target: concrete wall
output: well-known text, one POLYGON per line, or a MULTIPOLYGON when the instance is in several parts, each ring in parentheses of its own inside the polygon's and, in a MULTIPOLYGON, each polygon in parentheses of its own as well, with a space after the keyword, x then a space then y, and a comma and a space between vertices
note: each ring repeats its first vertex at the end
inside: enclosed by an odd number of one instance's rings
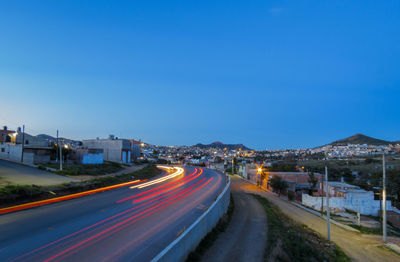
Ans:
MULTIPOLYGON (((98 149, 103 149, 103 156, 105 161, 117 162, 121 163, 123 162, 122 155, 123 155, 122 151, 130 151, 131 149, 130 141, 125 139, 94 139, 90 140, 83 140, 83 146, 88 148, 91 149, 91 148, 98 149)), ((130 162, 130 159, 128 159, 128 162, 130 162)))
POLYGON ((227 211, 229 205, 230 199, 230 178, 223 192, 219 196, 215 202, 210 206, 204 214, 200 217, 179 237, 153 259, 152 262, 159 261, 184 261, 190 253, 197 247, 200 242, 215 226, 219 220, 227 211))
MULTIPOLYGON (((378 216, 380 208, 380 200, 374 200, 372 195, 372 199, 367 197, 347 196, 349 197, 330 197, 329 199, 330 211, 345 211, 345 209, 351 210, 355 212, 360 212, 360 214, 378 216)), ((318 197, 314 197, 307 194, 302 194, 302 204, 306 206, 310 207, 316 210, 320 210, 322 201, 324 201, 323 203, 324 211, 326 207, 326 198, 318 197)), ((387 210, 392 210, 391 201, 386 201, 387 210)))
MULTIPOLYGON (((49 150, 43 149, 42 150, 38 149, 25 148, 24 151, 23 163, 30 165, 41 163, 45 163, 50 161, 50 157, 49 150)), ((21 160, 22 144, 3 143, 1 144, 0 145, 0 159, 2 159, 16 162, 20 162, 21 160)))
POLYGON ((103 164, 103 153, 94 154, 90 154, 84 155, 83 154, 82 159, 81 163, 84 164, 103 164))

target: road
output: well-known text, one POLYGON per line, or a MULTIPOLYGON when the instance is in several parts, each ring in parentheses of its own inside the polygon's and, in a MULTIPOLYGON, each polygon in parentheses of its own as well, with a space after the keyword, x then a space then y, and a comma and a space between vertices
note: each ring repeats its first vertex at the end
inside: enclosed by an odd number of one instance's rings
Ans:
POLYGON ((29 166, 23 165, 8 161, 0 160, 0 184, 13 184, 26 185, 24 184, 32 185, 32 184, 45 186, 65 183, 77 180, 71 178, 55 174, 34 168, 29 166))
POLYGON ((267 240, 267 219, 265 211, 258 201, 252 196, 243 192, 240 187, 240 183, 237 179, 233 179, 231 185, 231 191, 234 201, 235 207, 232 216, 232 218, 225 232, 221 233, 210 249, 203 255, 202 260, 204 262, 241 261, 245 262, 250 261, 256 262, 259 261, 263 261, 263 257, 267 240))
MULTIPOLYGON (((354 261, 366 262, 370 261, 389 262, 400 261, 400 256, 391 251, 381 248, 383 244, 381 240, 380 236, 368 235, 346 230, 331 223, 331 236, 333 241, 354 261)), ((322 236, 327 237, 327 225, 325 220, 291 204, 291 203, 280 198, 274 193, 264 191, 252 184, 237 177, 232 180, 232 183, 239 183, 242 191, 243 192, 258 194, 266 198, 276 205, 287 215, 297 222, 304 224, 321 234, 322 236)))
POLYGON ((135 188, 125 187, 81 198, 8 214, 0 216, 0 261, 149 261, 161 251, 196 220, 213 202, 226 185, 226 180, 223 174, 210 170, 191 167, 185 167, 183 174, 165 181, 142 188, 135 188))

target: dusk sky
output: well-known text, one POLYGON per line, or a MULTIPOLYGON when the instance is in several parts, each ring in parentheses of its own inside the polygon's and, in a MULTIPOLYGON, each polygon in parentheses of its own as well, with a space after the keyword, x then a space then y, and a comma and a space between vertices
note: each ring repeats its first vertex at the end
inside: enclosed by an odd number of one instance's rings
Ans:
POLYGON ((25 123, 27 132, 32 134, 45 133, 55 136, 58 128, 63 136, 75 139, 106 137, 111 133, 119 137, 141 139, 148 143, 164 145, 188 145, 218 141, 229 143, 241 143, 255 149, 301 148, 318 146, 358 133, 388 140, 400 140, 400 1, 393 1, 153 1, 0 1, 0 124, 14 128, 25 123))

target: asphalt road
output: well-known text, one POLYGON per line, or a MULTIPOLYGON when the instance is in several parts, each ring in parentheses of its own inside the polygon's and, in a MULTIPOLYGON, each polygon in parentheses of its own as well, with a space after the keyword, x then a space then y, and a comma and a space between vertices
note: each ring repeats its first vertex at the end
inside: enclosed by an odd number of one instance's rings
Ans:
POLYGON ((148 261, 152 259, 197 219, 222 191, 226 183, 224 175, 211 170, 186 167, 184 174, 157 184, 140 189, 126 187, 80 198, 0 216, 0 261, 148 261))
MULTIPOLYGON (((331 236, 333 241, 354 261, 366 262, 370 261, 383 262, 389 262, 400 261, 400 256, 391 251, 382 248, 383 244, 380 236, 372 235, 367 235, 356 232, 346 230, 331 223, 331 236)), ((320 233, 322 236, 327 237, 327 225, 325 220, 304 210, 293 205, 288 201, 279 198, 276 194, 266 191, 261 190, 260 188, 236 177, 234 178, 232 183, 239 183, 242 192, 258 194, 266 198, 279 207, 281 210, 295 221, 306 225, 312 229, 320 233)))
POLYGON ((27 184, 29 185, 33 184, 38 185, 44 185, 42 186, 60 184, 68 182, 75 181, 75 179, 55 174, 34 168, 29 166, 23 165, 8 161, 0 160, 0 184, 16 184, 23 185, 27 184))

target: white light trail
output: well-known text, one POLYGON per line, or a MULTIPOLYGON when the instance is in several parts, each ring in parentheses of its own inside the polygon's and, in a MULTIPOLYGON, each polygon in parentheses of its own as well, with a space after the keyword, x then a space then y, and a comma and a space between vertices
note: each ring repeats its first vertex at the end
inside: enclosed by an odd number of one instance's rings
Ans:
POLYGON ((179 167, 158 166, 156 167, 160 168, 165 169, 169 172, 170 172, 175 169, 177 170, 173 173, 163 177, 159 178, 155 180, 151 181, 138 185, 137 185, 130 187, 130 189, 139 188, 139 189, 142 188, 156 184, 160 183, 167 180, 178 176, 182 174, 183 174, 184 170, 183 168, 179 167))

